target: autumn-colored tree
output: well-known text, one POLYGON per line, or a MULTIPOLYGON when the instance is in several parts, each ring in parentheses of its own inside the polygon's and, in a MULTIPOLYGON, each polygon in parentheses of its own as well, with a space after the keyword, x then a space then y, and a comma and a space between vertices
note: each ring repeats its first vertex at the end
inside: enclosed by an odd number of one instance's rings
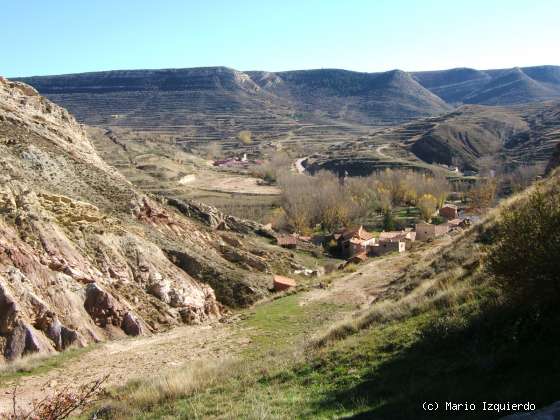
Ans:
POLYGON ((202 149, 202 154, 207 160, 219 159, 223 155, 222 146, 218 143, 214 141, 209 143, 204 147, 202 149))
POLYGON ((433 195, 429 194, 424 194, 417 200, 417 208, 419 209, 422 219, 429 222, 437 209, 438 201, 433 195))
POLYGON ((252 135, 251 131, 247 130, 243 130, 239 132, 237 136, 239 141, 245 145, 248 145, 252 143, 252 135))

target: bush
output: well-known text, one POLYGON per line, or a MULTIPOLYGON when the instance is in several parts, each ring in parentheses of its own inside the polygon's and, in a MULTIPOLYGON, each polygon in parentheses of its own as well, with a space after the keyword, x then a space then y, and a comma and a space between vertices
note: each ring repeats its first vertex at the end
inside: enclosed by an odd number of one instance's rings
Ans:
POLYGON ((243 130, 239 132, 237 136, 240 142, 244 144, 244 145, 248 145, 252 143, 252 135, 251 131, 247 130, 243 130))
POLYGON ((557 186, 551 191, 545 194, 542 190, 537 190, 529 195, 527 202, 504 210, 494 234, 495 243, 488 255, 487 260, 489 271, 494 274, 497 282, 508 298, 519 304, 537 305, 541 304, 560 303, 560 191, 557 186))

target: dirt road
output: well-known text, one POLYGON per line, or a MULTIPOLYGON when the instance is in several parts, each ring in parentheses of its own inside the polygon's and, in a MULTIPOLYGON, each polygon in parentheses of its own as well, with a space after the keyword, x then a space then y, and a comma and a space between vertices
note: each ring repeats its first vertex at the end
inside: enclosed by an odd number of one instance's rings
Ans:
POLYGON ((390 146, 389 144, 383 144, 376 149, 376 153, 380 156, 379 157, 386 159, 391 159, 391 156, 387 155, 382 151, 390 146))
MULTIPOLYGON (((78 386, 103 377, 109 373, 108 386, 122 385, 134 378, 145 378, 185 364, 194 360, 222 358, 238 351, 246 344, 246 340, 234 337, 235 328, 229 324, 216 323, 212 325, 190 326, 180 327, 158 335, 113 341, 102 344, 77 358, 68 360, 61 367, 52 369, 40 375, 23 377, 18 380, 18 407, 27 407, 35 399, 44 397, 46 393, 51 393, 64 386, 71 384, 78 386)), ((0 384, 0 414, 12 411, 12 390, 16 380, 0 384)))
POLYGON ((305 167, 303 166, 303 162, 309 158, 309 156, 305 156, 296 160, 294 164, 297 173, 302 174, 305 172, 305 167))

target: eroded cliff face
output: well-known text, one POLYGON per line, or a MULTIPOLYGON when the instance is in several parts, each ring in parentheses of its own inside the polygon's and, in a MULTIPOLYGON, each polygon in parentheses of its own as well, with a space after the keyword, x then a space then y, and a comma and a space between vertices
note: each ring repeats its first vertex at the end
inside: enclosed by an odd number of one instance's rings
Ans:
POLYGON ((221 317, 223 309, 206 277, 244 287, 246 302, 231 301, 226 304, 249 303, 266 293, 266 267, 239 266, 224 250, 228 246, 216 231, 139 192, 114 169, 101 160, 90 143, 83 129, 68 112, 42 97, 30 86, 0 78, 0 350, 6 359, 13 359, 29 353, 61 351, 67 347, 129 335, 149 334, 182 323, 197 323, 221 317))

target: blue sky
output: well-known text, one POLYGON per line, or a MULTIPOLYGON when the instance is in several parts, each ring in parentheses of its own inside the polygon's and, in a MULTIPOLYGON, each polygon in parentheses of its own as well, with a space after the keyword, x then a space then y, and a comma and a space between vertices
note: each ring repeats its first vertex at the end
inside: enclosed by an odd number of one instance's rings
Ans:
POLYGON ((217 0, 0 0, 0 74, 10 77, 118 69, 171 68, 223 65, 241 70, 268 70, 273 71, 316 68, 342 68, 361 71, 380 71, 398 68, 410 71, 458 67, 493 68, 547 64, 560 64, 560 0, 321 0, 239 0, 235 1, 217 0))

